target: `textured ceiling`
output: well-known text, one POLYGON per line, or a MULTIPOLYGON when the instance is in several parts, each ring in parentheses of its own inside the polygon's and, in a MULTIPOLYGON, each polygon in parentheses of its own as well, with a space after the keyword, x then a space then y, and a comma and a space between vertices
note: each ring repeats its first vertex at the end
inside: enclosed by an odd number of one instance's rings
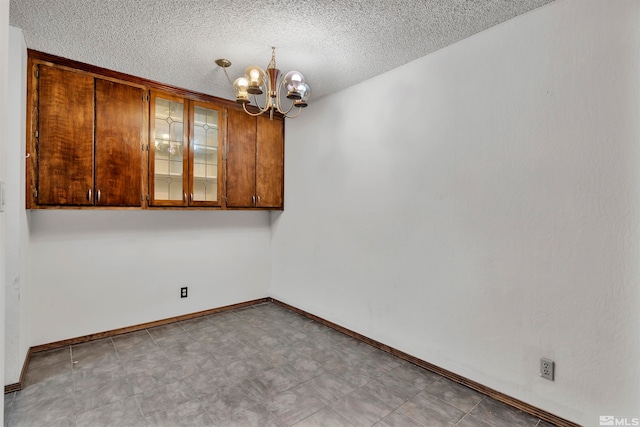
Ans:
POLYGON ((277 66, 284 72, 295 69, 303 73, 312 90, 311 101, 340 90, 404 64, 492 26, 547 3, 553 0, 285 0, 166 0, 10 0, 10 24, 22 29, 29 48, 114 70, 229 99, 233 99, 233 92, 221 69, 215 65, 215 58, 226 58, 233 61, 229 73, 233 79, 243 73, 247 66, 255 63, 265 68, 270 59, 272 46, 276 46, 277 66))

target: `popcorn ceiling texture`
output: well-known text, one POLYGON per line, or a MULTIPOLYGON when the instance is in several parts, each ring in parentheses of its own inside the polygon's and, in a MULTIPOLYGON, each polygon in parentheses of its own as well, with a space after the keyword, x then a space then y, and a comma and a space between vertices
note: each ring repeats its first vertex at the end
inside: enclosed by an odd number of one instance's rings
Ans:
POLYGON ((227 58, 233 63, 228 72, 232 79, 242 74, 246 67, 254 63, 266 68, 271 56, 271 46, 276 46, 277 67, 286 72, 294 68, 304 74, 312 90, 312 100, 333 93, 390 70, 509 19, 550 2, 552 0, 352 0, 348 1, 312 0, 222 0, 173 0, 161 2, 156 0, 10 0, 10 24, 23 30, 29 48, 224 98, 233 98, 233 92, 222 70, 213 63, 218 58, 227 58))

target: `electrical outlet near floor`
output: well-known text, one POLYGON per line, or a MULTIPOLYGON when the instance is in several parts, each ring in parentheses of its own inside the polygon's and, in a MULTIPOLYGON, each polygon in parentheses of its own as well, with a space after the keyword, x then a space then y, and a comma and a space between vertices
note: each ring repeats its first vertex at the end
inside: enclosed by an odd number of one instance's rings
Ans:
POLYGON ((552 381, 554 381, 554 376, 555 364, 553 360, 542 358, 540 360, 540 376, 545 379, 552 381))
POLYGON ((180 297, 183 298, 187 298, 188 294, 188 288, 186 287, 181 287, 180 292, 180 297))

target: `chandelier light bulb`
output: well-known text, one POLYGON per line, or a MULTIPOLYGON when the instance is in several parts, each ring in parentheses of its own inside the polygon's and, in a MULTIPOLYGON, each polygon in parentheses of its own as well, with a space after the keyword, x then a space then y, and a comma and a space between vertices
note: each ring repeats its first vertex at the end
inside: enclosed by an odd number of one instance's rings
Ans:
POLYGON ((248 90, 249 84, 248 80, 244 77, 240 77, 234 81, 233 86, 236 98, 236 102, 242 104, 248 103, 250 102, 248 90))
POLYGON ((301 99, 295 101, 294 104, 297 107, 307 107, 308 103, 308 99, 310 98, 311 91, 308 85, 308 84, 305 83, 299 86, 298 87, 298 91, 301 96, 301 99))
POLYGON ((263 69, 256 65, 252 65, 245 70, 245 77, 248 81, 249 86, 248 89, 248 93, 253 94, 262 94, 263 92, 262 88, 260 88, 264 85, 265 77, 265 73, 263 69))
POLYGON ((284 85, 287 91, 287 98, 297 100, 303 98, 300 92, 300 88, 305 84, 304 76, 300 72, 296 71, 290 71, 285 75, 284 80, 284 85))

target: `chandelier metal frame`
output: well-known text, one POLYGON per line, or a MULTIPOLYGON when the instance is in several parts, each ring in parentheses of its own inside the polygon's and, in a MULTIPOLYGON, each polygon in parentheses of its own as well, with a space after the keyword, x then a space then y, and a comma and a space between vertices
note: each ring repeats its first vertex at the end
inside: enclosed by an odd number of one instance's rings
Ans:
POLYGON ((245 112, 253 117, 269 112, 271 119, 276 111, 288 118, 294 118, 300 115, 303 108, 307 107, 310 94, 310 89, 301 73, 297 71, 290 71, 283 76, 276 65, 275 47, 272 47, 272 57, 265 71, 257 65, 252 65, 245 70, 245 75, 238 78, 232 83, 227 71, 231 64, 229 60, 222 58, 215 61, 218 66, 222 68, 228 81, 232 84, 236 98, 236 102, 242 105, 245 112), (286 96, 291 102, 287 109, 282 107, 282 96, 286 89, 286 96), (266 95, 262 106, 258 99, 258 95, 266 95), (250 111, 247 106, 257 107, 257 112, 250 111))

